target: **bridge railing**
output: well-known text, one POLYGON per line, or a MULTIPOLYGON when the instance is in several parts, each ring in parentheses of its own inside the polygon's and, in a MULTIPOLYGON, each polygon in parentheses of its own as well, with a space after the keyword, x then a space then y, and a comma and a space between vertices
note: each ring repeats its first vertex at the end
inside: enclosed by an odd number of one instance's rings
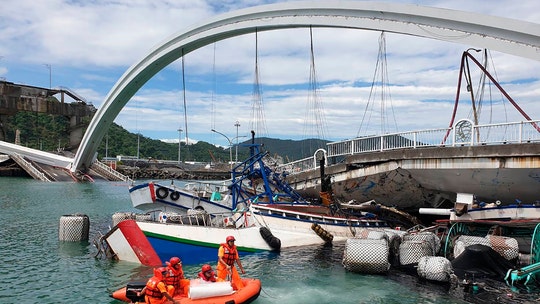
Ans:
POLYGON ((434 129, 396 133, 376 136, 370 136, 330 143, 327 144, 328 154, 328 158, 333 157, 380 151, 384 151, 408 148, 430 147, 443 145, 442 141, 449 129, 445 128, 443 129, 434 129))
POLYGON ((87 102, 85 98, 68 88, 63 86, 59 86, 58 89, 64 92, 69 95, 74 99, 77 101, 84 102, 86 103, 87 102))
MULTIPOLYGON (((443 128, 404 132, 373 136, 369 136, 329 143, 327 144, 326 155, 328 160, 338 161, 346 156, 364 153, 380 152, 401 149, 411 149, 429 147, 490 145, 496 144, 540 142, 540 120, 536 120, 494 124, 474 125, 468 120, 460 120, 451 128, 443 128)), ((286 171, 293 174, 314 169, 319 166, 314 156, 281 165, 276 170, 281 171, 286 171)))
POLYGON ((510 123, 479 125, 474 128, 474 137, 475 141, 470 144, 473 145, 499 144, 514 143, 527 143, 540 141, 540 121, 536 120, 537 121, 527 121, 510 123))

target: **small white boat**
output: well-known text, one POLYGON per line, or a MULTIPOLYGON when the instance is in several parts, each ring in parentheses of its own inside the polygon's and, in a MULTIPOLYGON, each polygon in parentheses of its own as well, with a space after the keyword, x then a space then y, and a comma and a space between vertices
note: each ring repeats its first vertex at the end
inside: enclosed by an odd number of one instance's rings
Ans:
POLYGON ((519 203, 513 204, 503 204, 499 201, 491 203, 476 202, 473 194, 459 193, 458 192, 454 208, 450 209, 420 208, 420 214, 443 215, 448 215, 450 223, 465 222, 506 222, 506 224, 511 224, 518 225, 522 224, 530 226, 540 222, 540 204, 523 204, 519 203))
POLYGON ((516 204, 504 205, 499 201, 487 204, 475 202, 473 194, 463 194, 461 193, 457 195, 457 199, 454 207, 450 212, 450 222, 467 221, 512 221, 517 222, 521 221, 536 222, 536 223, 540 222, 540 204, 531 205, 529 204, 516 204))
POLYGON ((173 181, 168 185, 161 182, 150 182, 137 185, 131 186, 129 190, 131 200, 134 208, 145 211, 161 210, 167 212, 186 213, 187 210, 192 209, 204 211, 211 213, 227 212, 233 209, 233 203, 230 194, 230 190, 227 186, 227 181, 217 182, 207 181, 201 182, 188 182, 184 187, 176 186, 173 181))

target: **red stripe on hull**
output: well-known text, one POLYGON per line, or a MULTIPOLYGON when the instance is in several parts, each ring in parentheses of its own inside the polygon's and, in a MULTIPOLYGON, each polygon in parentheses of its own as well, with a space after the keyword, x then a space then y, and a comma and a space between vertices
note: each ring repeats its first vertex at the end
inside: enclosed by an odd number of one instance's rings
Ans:
POLYGON ((156 200, 155 188, 154 183, 149 183, 149 188, 152 202, 155 202, 156 200))
POLYGON ((119 223, 118 226, 124 236, 141 263, 141 264, 149 266, 159 266, 164 265, 150 243, 142 231, 134 220, 126 220, 119 223))

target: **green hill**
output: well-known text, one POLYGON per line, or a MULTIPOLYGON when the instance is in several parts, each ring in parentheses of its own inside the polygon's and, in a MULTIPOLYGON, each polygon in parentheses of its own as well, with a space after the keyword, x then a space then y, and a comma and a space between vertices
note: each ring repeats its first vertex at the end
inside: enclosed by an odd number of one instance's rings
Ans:
MULTIPOLYGON (((15 142, 15 132, 19 129, 21 145, 45 151, 55 151, 59 148, 69 150, 69 121, 65 117, 32 112, 21 112, 9 117, 3 123, 4 136, 8 142, 15 142)), ((139 159, 178 160, 178 143, 167 143, 129 132, 122 127, 113 123, 98 148, 98 158, 122 156, 137 156, 137 146, 139 146, 139 159)), ((276 158, 281 158, 283 162, 289 162, 311 156, 319 148, 326 146, 327 141, 312 139, 297 141, 276 139, 263 137, 254 139, 256 143, 263 145, 263 149, 276 158)), ((212 162, 212 157, 219 162, 228 162, 230 157, 228 148, 221 148, 200 140, 195 144, 186 145, 182 143, 181 150, 182 161, 212 162)), ((248 148, 240 146, 238 150, 238 160, 245 160, 249 155, 248 148)), ((82 122, 87 126, 90 120, 88 119, 82 122)), ((233 148, 233 159, 237 150, 233 148)), ((247 140, 243 143, 250 143, 252 140, 247 140)))
MULTIPOLYGON (((129 132, 118 125, 113 124, 109 130, 108 135, 108 148, 106 152, 107 139, 105 138, 99 147, 98 152, 99 157, 122 155, 131 156, 137 156, 137 140, 139 140, 139 159, 151 158, 165 160, 178 160, 178 143, 168 143, 142 136, 137 139, 137 135, 129 132)), ((271 156, 282 159, 285 162, 301 159, 312 155, 318 149, 326 146, 327 141, 312 139, 299 141, 275 139, 263 137, 264 138, 255 138, 255 143, 263 145, 263 150, 268 151, 271 156)), ((213 162, 212 156, 218 162, 229 162, 230 156, 228 148, 217 147, 209 143, 202 141, 187 146, 183 142, 181 146, 182 161, 213 162)), ((241 161, 249 157, 249 148, 242 146, 245 143, 250 144, 251 139, 239 144, 238 151, 238 160, 241 161)), ((233 146, 233 158, 235 158, 236 150, 233 146)))

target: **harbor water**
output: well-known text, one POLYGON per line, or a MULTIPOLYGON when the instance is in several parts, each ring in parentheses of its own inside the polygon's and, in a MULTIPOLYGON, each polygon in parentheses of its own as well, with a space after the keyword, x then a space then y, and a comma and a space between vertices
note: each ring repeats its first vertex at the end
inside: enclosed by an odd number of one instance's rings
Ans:
MULTIPOLYGON (((109 297, 111 292, 123 286, 129 281, 143 281, 151 275, 152 269, 132 263, 96 258, 97 250, 91 241, 101 233, 106 233, 112 221, 112 215, 116 212, 137 212, 131 206, 127 183, 98 181, 94 183, 46 183, 29 179, 2 177, 0 181, 0 235, 2 239, 0 249, 0 280, 5 285, 0 291, 0 303, 121 303, 109 297), (58 240, 59 219, 64 215, 83 213, 90 218, 90 240, 86 242, 62 242, 58 240)), ((246 277, 258 277, 262 283, 262 291, 255 303, 465 303, 464 299, 449 293, 446 286, 421 281, 415 277, 394 271, 387 275, 366 275, 347 272, 341 264, 344 244, 337 243, 330 246, 317 246, 288 249, 278 253, 265 253, 242 256, 246 277)), ((194 278, 202 265, 184 265, 184 272, 188 278, 194 278)))

